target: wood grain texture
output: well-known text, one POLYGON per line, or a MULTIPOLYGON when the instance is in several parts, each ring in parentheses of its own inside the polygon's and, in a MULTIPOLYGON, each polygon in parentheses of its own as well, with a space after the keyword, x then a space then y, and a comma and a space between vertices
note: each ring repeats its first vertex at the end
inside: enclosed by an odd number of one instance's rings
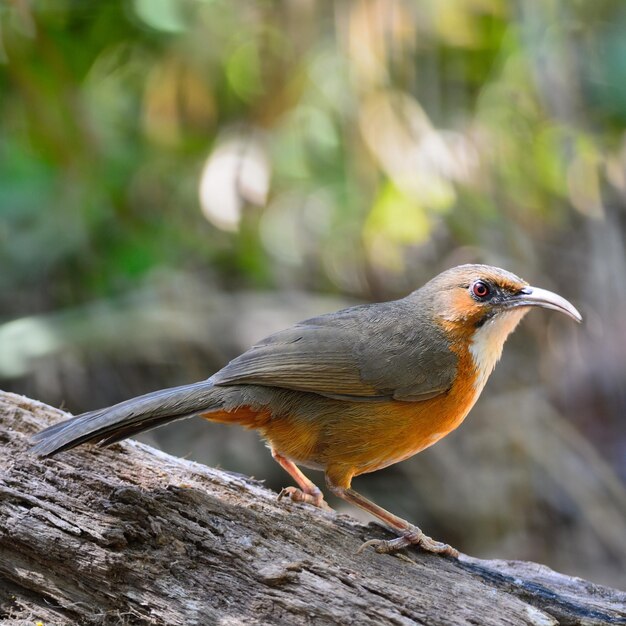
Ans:
POLYGON ((540 565, 520 562, 482 561, 466 557, 456 561, 413 551, 397 556, 355 552, 363 541, 374 536, 386 536, 384 530, 303 505, 276 501, 276 495, 252 479, 178 459, 131 441, 106 449, 80 448, 50 460, 38 460, 28 453, 28 438, 35 431, 65 416, 59 411, 20 396, 0 393, 0 624, 31 624, 40 619, 45 625, 85 624, 226 625, 249 624, 306 624, 483 625, 626 624, 626 593, 559 574, 540 565))

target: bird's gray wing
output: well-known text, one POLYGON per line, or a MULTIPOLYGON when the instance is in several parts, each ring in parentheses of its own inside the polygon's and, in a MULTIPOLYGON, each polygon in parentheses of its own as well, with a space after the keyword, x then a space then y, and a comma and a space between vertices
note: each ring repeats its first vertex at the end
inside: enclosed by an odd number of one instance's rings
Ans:
POLYGON ((443 332, 429 323, 424 324, 418 312, 411 310, 401 301, 355 307, 308 320, 269 337, 232 361, 210 379, 216 385, 250 384, 277 387, 315 393, 329 397, 357 401, 372 401, 390 399, 417 401, 433 397, 447 391, 452 383, 456 366, 456 356, 450 351, 443 332))

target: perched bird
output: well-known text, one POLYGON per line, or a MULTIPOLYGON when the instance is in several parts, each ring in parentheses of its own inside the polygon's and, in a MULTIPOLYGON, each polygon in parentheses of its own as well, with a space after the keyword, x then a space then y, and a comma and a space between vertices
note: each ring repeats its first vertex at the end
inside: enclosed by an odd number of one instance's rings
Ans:
POLYGON ((34 452, 47 457, 89 441, 107 445, 171 421, 195 415, 214 421, 238 424, 258 430, 269 446, 274 459, 289 473, 299 487, 287 487, 280 495, 327 509, 321 490, 299 470, 298 465, 324 471, 328 488, 335 495, 371 513, 397 534, 397 539, 368 541, 380 552, 390 552, 414 544, 430 552, 457 555, 456 550, 427 536, 418 528, 375 504, 350 488, 353 477, 395 464, 430 446, 459 426, 477 399, 501 354, 504 342, 530 308, 536 306, 560 311, 579 322, 583 319, 573 305, 555 293, 534 287, 510 272, 486 265, 462 265, 445 271, 404 298, 395 301, 357 306, 303 321, 258 343, 205 381, 150 393, 109 407, 70 418, 35 435, 34 452))

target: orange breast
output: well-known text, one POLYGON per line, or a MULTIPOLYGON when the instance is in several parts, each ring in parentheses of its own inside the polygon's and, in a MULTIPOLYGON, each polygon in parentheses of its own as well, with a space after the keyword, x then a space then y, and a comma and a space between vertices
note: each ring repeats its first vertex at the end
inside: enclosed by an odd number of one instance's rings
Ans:
POLYGON ((371 472, 403 460, 432 445, 459 426, 473 405, 478 395, 475 387, 476 373, 471 357, 468 353, 459 363, 459 372, 455 382, 449 392, 426 401, 410 403, 400 402, 393 402, 369 406, 369 413, 356 436, 357 445, 353 445, 351 441, 347 441, 343 429, 336 433, 336 443, 331 446, 332 450, 328 460, 332 463, 342 457, 342 463, 349 454, 355 469, 354 475, 371 472))

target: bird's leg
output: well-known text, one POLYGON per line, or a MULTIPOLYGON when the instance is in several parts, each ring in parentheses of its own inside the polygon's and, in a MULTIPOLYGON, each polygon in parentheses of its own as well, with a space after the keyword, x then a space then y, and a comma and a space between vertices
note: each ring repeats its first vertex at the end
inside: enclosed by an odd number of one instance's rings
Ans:
POLYGON ((344 486, 327 473, 326 478, 327 485, 332 493, 348 502, 357 506, 375 516, 399 535, 398 539, 388 540, 380 540, 376 539, 370 540, 361 545, 359 552, 372 545, 378 553, 391 553, 411 545, 417 545, 426 551, 451 556, 458 557, 458 551, 447 544, 436 541, 426 535, 416 526, 382 508, 350 488, 351 477, 342 480, 344 486))
POLYGON ((272 449, 272 457, 279 463, 283 469, 289 473, 299 486, 298 488, 292 486, 283 488, 279 494, 278 499, 286 497, 290 498, 293 502, 305 502, 326 510, 332 510, 325 501, 322 492, 312 481, 307 478, 293 462, 278 453, 272 449))

